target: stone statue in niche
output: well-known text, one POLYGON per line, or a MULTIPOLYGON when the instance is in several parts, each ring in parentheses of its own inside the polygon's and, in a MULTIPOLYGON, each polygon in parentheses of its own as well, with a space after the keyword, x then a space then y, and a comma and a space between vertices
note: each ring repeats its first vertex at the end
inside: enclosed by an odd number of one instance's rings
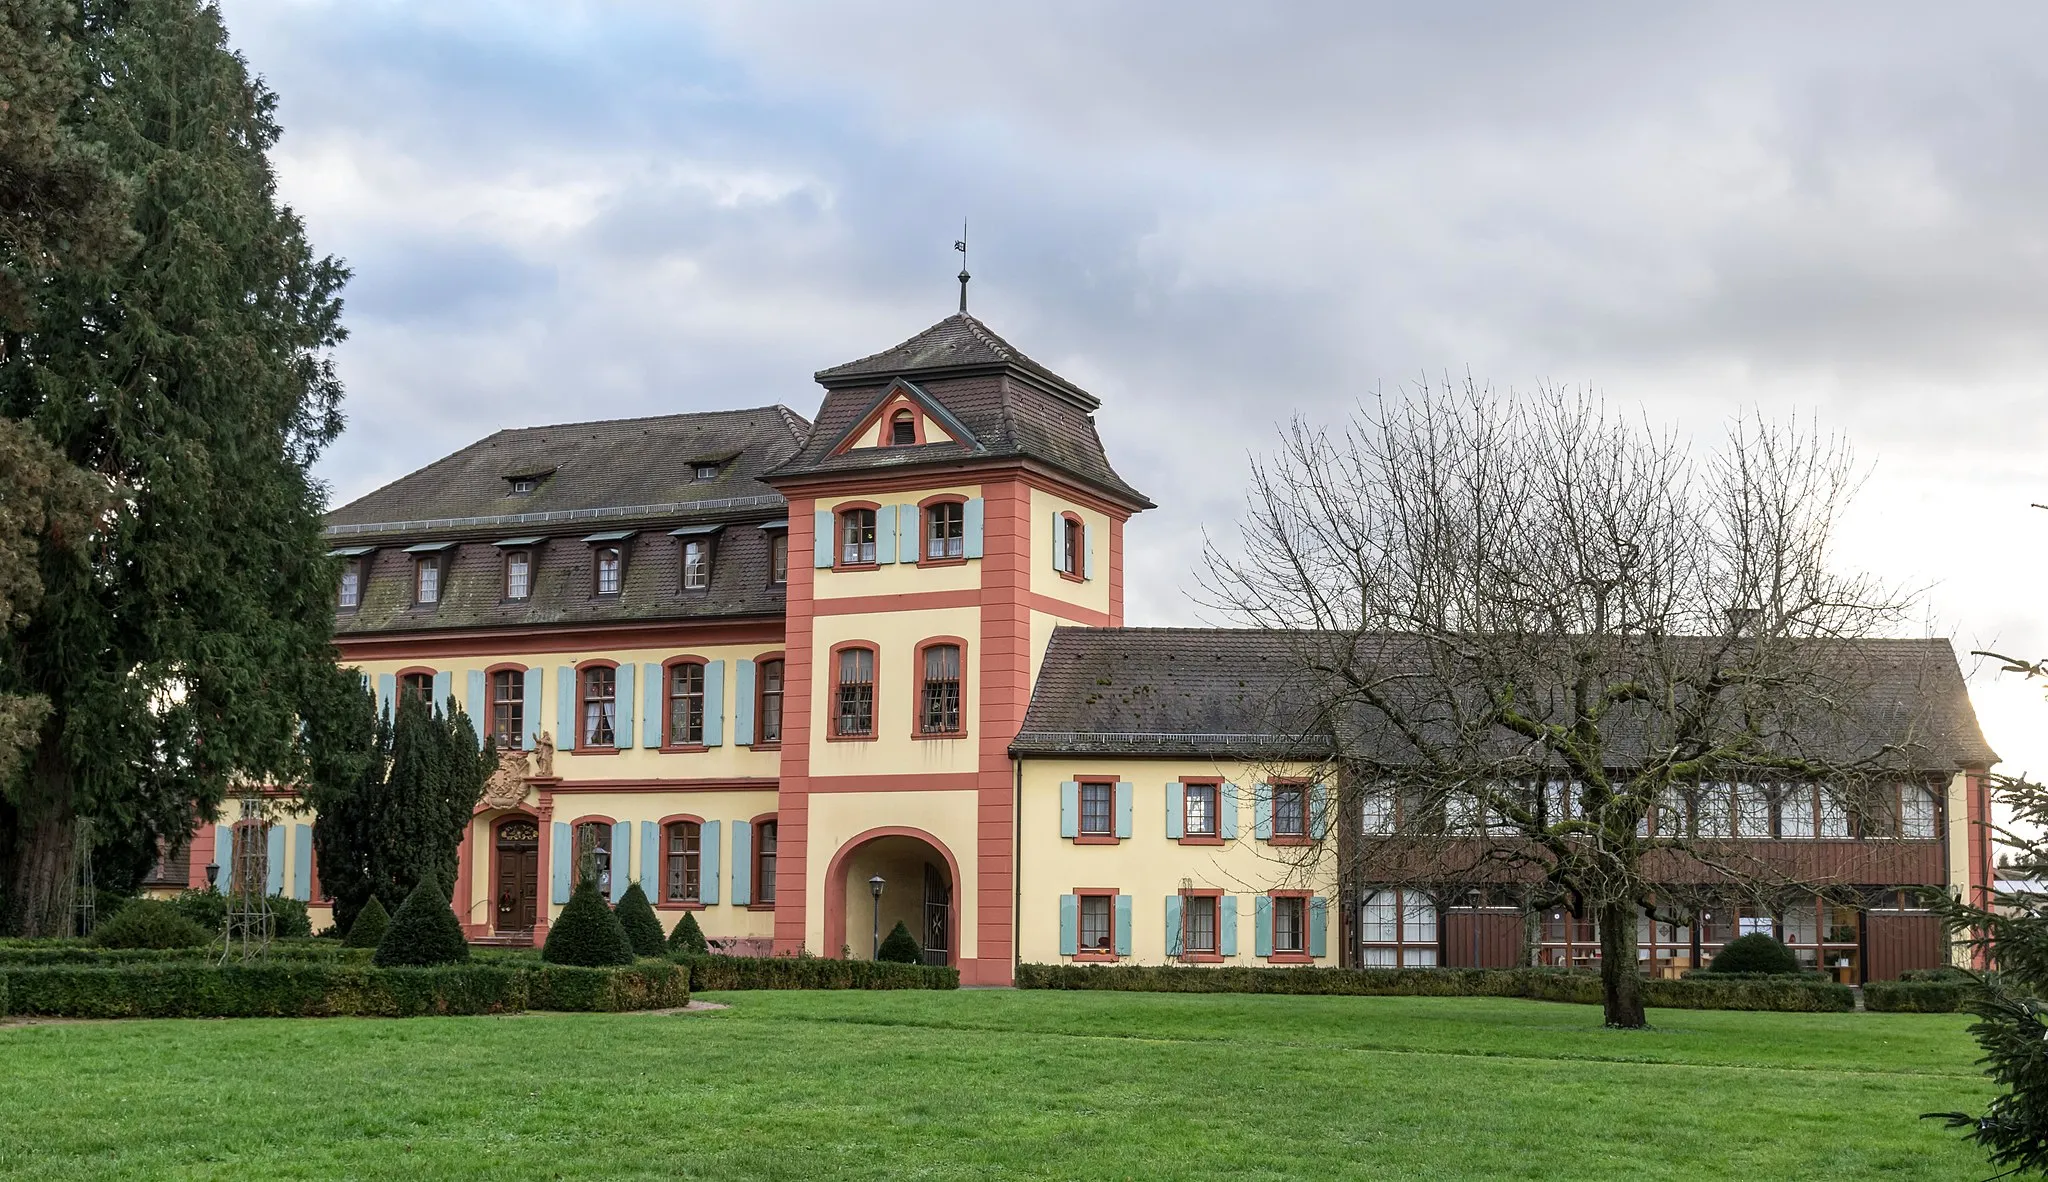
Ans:
POLYGON ((550 732, 543 730, 537 735, 534 752, 532 756, 534 768, 532 773, 533 778, 552 779, 555 775, 554 764, 556 749, 555 743, 550 732))

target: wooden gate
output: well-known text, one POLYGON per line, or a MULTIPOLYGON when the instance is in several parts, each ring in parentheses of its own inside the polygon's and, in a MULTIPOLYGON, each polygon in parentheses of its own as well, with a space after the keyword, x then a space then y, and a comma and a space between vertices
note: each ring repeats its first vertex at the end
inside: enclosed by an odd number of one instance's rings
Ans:
POLYGON ((1947 939, 1939 919, 1932 913, 1872 910, 1866 913, 1865 980, 1893 980, 1906 970, 1942 967, 1950 963, 1947 939))
POLYGON ((1519 910, 1508 908, 1488 908, 1477 910, 1466 908, 1451 908, 1443 911, 1442 964, 1452 967, 1483 967, 1494 968, 1515 967, 1521 963, 1524 941, 1524 920, 1519 910))

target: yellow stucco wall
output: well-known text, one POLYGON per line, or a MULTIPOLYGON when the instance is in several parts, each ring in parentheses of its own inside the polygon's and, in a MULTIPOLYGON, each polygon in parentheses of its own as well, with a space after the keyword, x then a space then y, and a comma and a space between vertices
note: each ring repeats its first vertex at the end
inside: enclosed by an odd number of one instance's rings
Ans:
MULTIPOLYGON (((921 517, 917 507, 922 500, 936 495, 955 495, 972 499, 983 495, 979 484, 937 486, 909 491, 894 491, 874 497, 842 497, 818 500, 816 508, 836 514, 841 504, 878 501, 897 506, 897 553, 900 561, 870 570, 814 569, 814 597, 818 599, 905 594, 924 592, 974 590, 980 587, 981 561, 973 558, 959 564, 925 567, 915 565, 921 538, 921 517)), ((792 559, 810 562, 810 554, 792 559)))
MULTIPOLYGON (((849 450, 886 446, 885 434, 889 432, 897 409, 906 404, 899 404, 883 413, 861 433, 850 446, 849 450)), ((923 437, 927 443, 956 442, 955 437, 938 422, 920 408, 914 408, 922 421, 923 437)))
POLYGON ((824 616, 814 622, 812 666, 818 673, 811 684, 812 736, 810 771, 813 776, 933 774, 975 771, 978 758, 979 684, 973 673, 978 666, 976 647, 981 631, 979 607, 824 616), (967 737, 955 739, 913 738, 918 683, 917 644, 938 635, 967 640, 967 661, 962 682, 962 714, 967 737), (850 639, 872 642, 877 650, 876 737, 870 741, 834 741, 828 738, 832 689, 831 648, 850 639))
POLYGON ((416 661, 367 661, 354 664, 375 683, 378 675, 425 667, 451 672, 451 690, 481 730, 488 726, 488 705, 468 701, 468 673, 503 663, 541 669, 540 701, 524 703, 528 718, 539 717, 541 729, 555 736, 559 748, 554 771, 565 780, 775 777, 779 774, 779 756, 773 751, 759 751, 734 743, 739 705, 737 662, 778 648, 757 643, 665 649, 637 648, 561 653, 512 653, 482 657, 442 658, 439 663, 416 661), (646 718, 644 679, 647 667, 686 654, 724 662, 722 745, 699 752, 666 753, 641 745, 649 723, 659 727, 661 718, 646 718), (629 709, 634 720, 634 746, 614 753, 579 755, 568 749, 558 732, 560 669, 593 659, 607 659, 637 667, 631 700, 617 703, 622 716, 629 709))
MULTIPOLYGON (((626 851, 612 850, 613 874, 625 873, 631 881, 652 882, 648 894, 665 926, 672 928, 684 912, 664 906, 661 853, 651 878, 644 879, 640 822, 659 823, 665 816, 691 815, 719 823, 719 902, 696 911, 699 924, 709 939, 773 936, 773 911, 733 903, 730 886, 736 859, 751 859, 751 840, 735 845, 733 823, 776 811, 777 799, 774 791, 558 792, 553 798, 553 823, 570 824, 587 817, 603 817, 633 825, 633 836, 626 851)), ((470 868, 470 914, 463 917, 467 923, 490 923, 494 918, 493 848, 495 827, 508 810, 493 810, 472 818, 469 834, 474 853, 470 868)), ((551 869, 539 882, 540 902, 551 918, 560 912, 562 904, 552 902, 551 869)), ((545 849, 552 840, 551 826, 543 826, 539 837, 545 849)), ((532 810, 536 798, 529 793, 527 808, 532 810)))
MULTIPOLYGON (((843 844, 868 831, 886 827, 909 827, 924 830, 946 846, 957 863, 960 880, 952 884, 961 960, 977 957, 975 870, 977 795, 973 790, 950 791, 826 792, 809 797, 809 832, 814 836, 807 849, 806 949, 835 957, 841 949, 824 947, 827 891, 845 891, 846 943, 856 959, 868 957, 872 902, 866 879, 879 871, 891 885, 884 888, 883 933, 900 917, 924 943, 915 917, 923 894, 919 863, 905 851, 883 847, 875 857, 855 852, 837 884, 826 881, 831 863, 843 844)), ((943 857, 934 860, 943 868, 943 857)))
POLYGON ((1033 593, 1070 603, 1090 611, 1108 613, 1110 609, 1110 555, 1111 521, 1106 515, 1074 503, 1045 490, 1034 488, 1030 491, 1030 589, 1033 593), (1054 513, 1076 513, 1085 524, 1094 552, 1093 577, 1080 582, 1064 577, 1054 566, 1055 537, 1052 520, 1054 513))
POLYGON ((1238 955, 1228 963, 1264 964, 1254 953, 1253 898, 1270 890, 1311 890, 1329 900, 1325 966, 1338 963, 1339 939, 1335 893, 1335 834, 1318 849, 1273 846, 1254 840, 1251 784, 1278 774, 1313 776, 1316 770, 1193 759, 1113 759, 1085 757, 1023 760, 1020 872, 1021 916, 1018 951, 1026 963, 1060 963, 1068 959, 1059 946, 1059 898, 1080 888, 1110 888, 1132 896, 1132 961, 1155 964, 1166 962, 1165 899, 1185 888, 1221 890, 1238 896, 1238 955), (1167 782, 1183 777, 1221 777, 1240 786, 1239 838, 1224 845, 1184 846, 1166 836, 1167 782), (1114 845, 1080 845, 1060 834, 1061 783, 1079 777, 1112 777, 1133 784, 1132 836, 1114 845))

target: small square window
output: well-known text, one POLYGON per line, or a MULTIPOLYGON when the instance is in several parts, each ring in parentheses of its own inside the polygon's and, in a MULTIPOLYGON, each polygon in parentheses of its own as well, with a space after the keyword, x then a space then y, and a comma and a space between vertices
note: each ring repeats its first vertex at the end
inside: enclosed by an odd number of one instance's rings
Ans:
POLYGON ((705 481, 716 479, 720 470, 720 465, 713 463, 700 463, 695 465, 693 470, 694 480, 705 481))
POLYGON ((535 491, 537 487, 537 480, 530 478, 519 478, 511 481, 511 490, 514 495, 527 495, 535 491))

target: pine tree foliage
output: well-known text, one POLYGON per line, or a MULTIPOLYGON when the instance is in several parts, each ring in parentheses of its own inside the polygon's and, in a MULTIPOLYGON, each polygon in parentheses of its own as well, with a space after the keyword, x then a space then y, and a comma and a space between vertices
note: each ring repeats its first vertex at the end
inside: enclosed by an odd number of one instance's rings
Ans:
POLYGON ((665 933, 640 884, 636 882, 629 885, 614 911, 636 955, 640 957, 662 957, 666 952, 665 933))
POLYGON ((380 712, 355 671, 335 668, 325 678, 318 708, 308 710, 308 745, 313 757, 304 785, 306 801, 315 811, 314 840, 324 885, 335 899, 336 922, 346 930, 371 896, 382 898, 387 910, 402 903, 426 876, 453 883, 458 873, 460 840, 497 760, 493 743, 478 749, 477 731, 454 698, 435 708, 413 694, 398 694, 395 711, 380 712))
POLYGON ((882 942, 875 957, 879 961, 909 964, 922 963, 922 949, 903 922, 899 920, 882 942))
POLYGON ((460 923, 451 909, 448 895, 443 892, 431 871, 422 878, 390 920, 388 927, 378 942, 372 960, 377 966, 430 966, 457 963, 469 960, 470 952, 460 923))
POLYGON ((0 929, 33 936, 66 930, 78 818, 89 817, 108 844, 146 851, 161 837, 179 841, 241 781, 293 781, 304 766, 298 715, 311 679, 330 666, 334 568, 320 536, 321 493, 308 468, 340 430, 340 387, 328 351, 343 338, 338 295, 346 269, 313 253, 298 217, 278 202, 267 154, 279 137, 273 96, 229 47, 218 9, 199 0, 82 0, 76 30, 87 86, 74 125, 125 181, 132 248, 100 269, 62 267, 32 286, 31 331, 16 336, 0 366, 0 417, 22 421, 113 495, 87 549, 43 547, 37 557, 42 598, 21 629, 0 636, 0 692, 49 702, 36 745, 0 800, 0 929))
POLYGON ((670 934, 667 947, 670 953, 676 956, 704 956, 709 954, 708 943, 693 913, 685 912, 670 934))
POLYGON ((390 915, 376 895, 372 894, 345 928, 344 946, 356 948, 377 948, 390 924, 390 915))
POLYGON ((619 919, 607 905, 593 880, 585 878, 579 884, 561 913, 551 925, 542 952, 542 959, 551 963, 589 967, 631 964, 635 959, 634 950, 619 919))

